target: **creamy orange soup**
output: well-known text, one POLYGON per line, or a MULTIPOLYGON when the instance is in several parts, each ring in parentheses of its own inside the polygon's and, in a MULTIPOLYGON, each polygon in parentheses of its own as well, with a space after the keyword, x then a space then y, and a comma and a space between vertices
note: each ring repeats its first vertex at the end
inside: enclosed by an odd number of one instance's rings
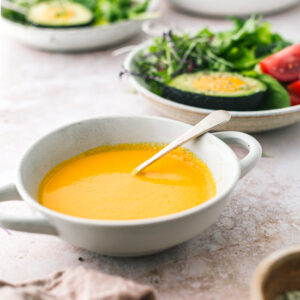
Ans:
POLYGON ((146 144, 121 144, 116 146, 105 146, 93 149, 63 162, 52 169, 45 177, 40 184, 38 196, 40 203, 48 208, 61 213, 82 218, 108 220, 128 220, 150 218, 176 213, 196 206, 208 200, 216 194, 216 185, 208 166, 190 152, 181 148, 176 149, 147 168, 138 175, 130 174, 134 168, 158 152, 163 147, 146 144))

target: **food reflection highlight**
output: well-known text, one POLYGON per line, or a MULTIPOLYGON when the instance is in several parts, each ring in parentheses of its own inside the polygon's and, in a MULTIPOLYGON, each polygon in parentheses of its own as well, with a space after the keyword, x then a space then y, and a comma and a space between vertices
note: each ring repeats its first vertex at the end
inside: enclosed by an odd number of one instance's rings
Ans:
POLYGON ((113 146, 103 146, 90 150, 63 162, 52 169, 41 182, 39 190, 39 202, 46 207, 64 214, 89 219, 114 220, 129 220, 151 218, 176 213, 196 206, 215 196, 216 192, 216 184, 208 166, 187 149, 177 148, 136 176, 132 174, 132 169, 138 164, 149 158, 164 147, 160 145, 140 144, 121 144, 113 146))

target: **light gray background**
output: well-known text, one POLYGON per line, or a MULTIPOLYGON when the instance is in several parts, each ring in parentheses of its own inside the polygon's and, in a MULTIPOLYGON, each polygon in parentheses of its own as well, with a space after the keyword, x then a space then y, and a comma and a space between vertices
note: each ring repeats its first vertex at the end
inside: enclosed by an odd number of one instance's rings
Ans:
MULTIPOLYGON (((134 259, 109 258, 78 249, 54 237, 13 232, 9 234, 0 228, 0 279, 15 282, 37 278, 66 267, 82 265, 154 285, 159 292, 159 299, 247 299, 250 281, 253 271, 262 258, 277 249, 300 243, 300 123, 287 128, 255 135, 262 145, 264 153, 269 156, 263 158, 257 167, 239 183, 222 215, 214 225, 194 239, 184 244, 157 255, 134 259), (79 262, 78 257, 83 257, 84 262, 79 262)), ((118 77, 123 57, 112 58, 110 50, 71 55, 48 53, 30 49, 15 42, 1 32, 0 42, 0 185, 13 180, 14 170, 21 153, 38 137, 60 125, 84 118, 116 114, 144 114, 159 115, 154 108, 131 90, 126 79, 121 82, 118 77)), ((184 28, 193 28, 205 25, 223 26, 229 22, 219 19, 199 18, 178 13, 163 2, 161 6, 164 14, 164 19, 171 21, 184 28)), ((274 29, 291 34, 299 34, 300 20, 300 5, 282 13, 265 18, 274 25, 274 29)), ((23 203, 1 203, 1 210, 14 214, 30 213, 23 203)), ((127 44, 135 43, 145 38, 140 36, 127 44)))

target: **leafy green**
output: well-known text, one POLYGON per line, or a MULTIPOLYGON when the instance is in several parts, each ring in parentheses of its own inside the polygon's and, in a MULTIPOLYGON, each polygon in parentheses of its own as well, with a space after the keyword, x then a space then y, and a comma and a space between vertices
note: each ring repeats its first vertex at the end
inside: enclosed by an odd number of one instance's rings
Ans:
MULTIPOLYGON (((146 18, 147 16, 146 12, 149 4, 150 0, 137 1, 127 0, 72 0, 84 5, 91 10, 94 14, 94 21, 93 25, 97 26, 116 22, 129 19, 146 18)), ((20 14, 7 9, 1 8, 1 15, 6 18, 12 21, 24 24, 28 24, 24 16, 20 14)), ((13 2, 24 7, 28 7, 39 2, 42 2, 46 0, 13 0, 13 2)), ((64 0, 58 0, 63 3, 64 0)))
POLYGON ((294 291, 290 291, 286 292, 282 295, 275 298, 275 300, 299 300, 300 298, 300 290, 296 290, 294 291))
POLYGON ((6 9, 2 7, 1 9, 1 13, 2 17, 6 18, 7 19, 12 20, 17 23, 24 24, 28 23, 27 22, 25 16, 21 14, 8 9, 6 9))
POLYGON ((245 73, 250 72, 255 72, 254 68, 261 59, 284 48, 291 44, 284 40, 280 35, 271 31, 271 25, 254 16, 246 20, 232 18, 233 24, 233 29, 226 31, 215 33, 206 28, 203 29, 193 36, 186 34, 179 35, 172 32, 172 31, 165 33, 161 36, 155 38, 149 48, 142 52, 136 57, 135 62, 140 73, 163 83, 167 83, 174 77, 180 74, 185 73, 196 72, 205 69, 220 71, 229 71, 245 73))
MULTIPOLYGON (((24 15, 6 8, 1 7, 1 16, 5 18, 13 21, 17 23, 26 24, 27 24, 27 21, 25 16, 24 15)), ((19 6, 25 8, 29 8, 30 6, 31 5, 36 3, 35 0, 14 0, 13 2, 19 6)))
POLYGON ((270 76, 266 74, 261 74, 257 76, 257 80, 258 79, 267 85, 268 88, 267 93, 261 105, 260 109, 277 109, 286 107, 290 106, 290 99, 288 94, 286 90, 277 80, 270 76))
POLYGON ((95 11, 95 17, 96 19, 95 24, 112 23, 121 20, 133 18, 137 15, 145 12, 149 4, 149 0, 146 0, 142 2, 133 2, 130 0, 97 0, 94 11, 95 11))

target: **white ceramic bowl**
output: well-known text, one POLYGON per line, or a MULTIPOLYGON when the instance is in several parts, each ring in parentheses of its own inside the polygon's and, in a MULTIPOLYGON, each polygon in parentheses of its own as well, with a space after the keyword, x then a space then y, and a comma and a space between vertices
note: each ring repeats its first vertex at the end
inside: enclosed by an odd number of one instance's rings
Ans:
MULTIPOLYGON (((245 132, 260 132, 279 128, 293 124, 300 121, 300 105, 279 109, 255 111, 230 111, 232 117, 230 121, 218 129, 222 130, 237 130, 245 132)), ((131 85, 146 99, 156 106, 156 107, 160 112, 169 117, 192 124, 196 124, 203 118, 211 112, 213 111, 209 109, 200 108, 182 104, 172 101, 157 95, 149 90, 143 79, 131 76, 129 80, 131 85)), ((133 61, 135 56, 143 49, 145 49, 152 41, 146 41, 132 50, 127 56, 124 62, 124 68, 130 71, 134 71, 134 65, 133 61)))
POLYGON ((241 16, 250 15, 256 13, 271 13, 283 10, 300 2, 298 0, 250 0, 246 1, 240 0, 199 0, 167 0, 172 4, 181 10, 189 12, 195 14, 202 14, 216 16, 226 16, 230 15, 241 16))
POLYGON ((175 214, 155 218, 129 221, 113 221, 91 220, 69 216, 51 210, 39 204, 37 200, 37 194, 40 181, 50 169, 59 163, 89 149, 106 144, 132 143, 149 142, 167 143, 187 130, 191 126, 184 123, 168 119, 153 117, 104 117, 75 123, 58 129, 46 135, 37 141, 24 153, 19 164, 15 183, 6 185, 0 189, 0 201, 22 199, 35 211, 39 214, 31 218, 0 215, 0 226, 7 228, 29 232, 53 234, 58 236, 74 245, 103 254, 118 256, 132 256, 143 255, 157 252, 183 242, 197 235, 214 222, 221 212, 229 195, 240 178, 255 166, 261 155, 261 148, 258 142, 247 134, 236 132, 226 132, 214 134, 207 134, 185 145, 208 165, 214 177, 217 187, 217 195, 203 204, 175 214), (225 142, 236 143, 249 150, 248 155, 240 161, 231 149, 225 142))
MULTIPOLYGON (((1 29, 7 34, 23 44, 39 49, 50 51, 63 52, 76 52, 104 48, 115 45, 125 41, 133 37, 141 31, 143 20, 134 20, 122 21, 108 25, 102 26, 92 26, 72 28, 61 28, 55 29, 30 26, 26 26, 11 21, 1 17, 1 29)), ((155 11, 158 7, 158 0, 151 0, 147 11, 155 11)))

